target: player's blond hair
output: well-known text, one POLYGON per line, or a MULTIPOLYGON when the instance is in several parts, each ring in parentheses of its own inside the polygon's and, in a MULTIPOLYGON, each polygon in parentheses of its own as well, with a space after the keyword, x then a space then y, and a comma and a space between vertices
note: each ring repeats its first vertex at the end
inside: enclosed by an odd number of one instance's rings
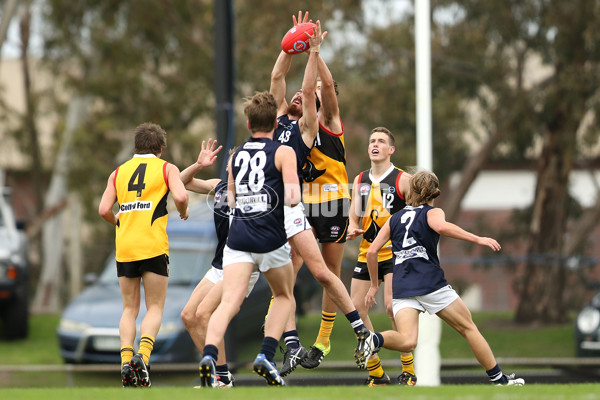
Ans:
POLYGON ((439 181, 437 177, 433 172, 427 171, 419 171, 410 178, 409 185, 409 192, 406 199, 406 204, 415 207, 429 202, 438 197, 441 193, 439 186, 439 181))

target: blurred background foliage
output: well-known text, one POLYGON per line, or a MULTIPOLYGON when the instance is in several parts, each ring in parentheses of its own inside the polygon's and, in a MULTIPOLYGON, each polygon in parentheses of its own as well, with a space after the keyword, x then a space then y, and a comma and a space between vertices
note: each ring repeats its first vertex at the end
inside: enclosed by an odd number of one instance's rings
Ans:
MULTIPOLYGON (((526 263, 526 273, 517 289, 523 298, 517 319, 555 321, 564 320, 564 286, 553 286, 550 282, 566 282, 566 257, 593 252, 585 239, 600 215, 573 211, 581 209, 568 196, 568 175, 573 168, 597 168, 600 49, 600 2, 595 0, 512 0, 500 2, 432 0, 432 94, 434 170, 446 186, 451 174, 460 172, 462 186, 440 198, 440 205, 449 207, 448 218, 454 221, 460 209, 460 201, 480 169, 528 169, 537 171, 536 199, 530 214, 523 216, 512 239, 527 243, 526 254, 550 253, 557 257, 550 274, 534 261, 526 263), (591 226, 576 223, 582 220, 593 221, 591 226)), ((75 135, 68 161, 69 188, 81 196, 93 233, 86 243, 86 270, 98 270, 113 245, 113 229, 97 217, 97 204, 111 171, 132 155, 132 128, 145 121, 156 121, 168 131, 168 147, 162 157, 183 169, 195 161, 203 139, 216 136, 214 81, 219 72, 214 68, 215 49, 213 0, 180 0, 158 1, 132 0, 40 0, 23 2, 19 15, 24 65, 28 54, 29 18, 33 9, 40 11, 42 47, 40 58, 56 79, 56 90, 30 93, 26 115, 16 115, 18 123, 6 127, 6 132, 17 139, 39 183, 49 181, 57 152, 41 153, 34 123, 43 113, 55 115, 52 149, 58 150, 67 122, 68 105, 83 99, 90 102, 75 135)), ((416 163, 414 11, 412 1, 327 1, 307 0, 301 6, 329 32, 321 52, 340 88, 339 103, 345 128, 349 179, 370 166, 366 151, 368 132, 377 125, 389 128, 397 138, 393 164, 410 170, 416 163)), ((269 88, 271 70, 280 50, 280 41, 299 11, 283 0, 256 1, 233 1, 235 93, 234 99, 236 144, 248 136, 241 107, 243 98, 269 88)), ((306 55, 295 56, 288 77, 288 95, 300 88, 306 55)), ((1 104, 0 116, 5 121, 16 112, 1 104)), ((218 172, 215 168, 197 175, 202 178, 214 177, 218 172)))

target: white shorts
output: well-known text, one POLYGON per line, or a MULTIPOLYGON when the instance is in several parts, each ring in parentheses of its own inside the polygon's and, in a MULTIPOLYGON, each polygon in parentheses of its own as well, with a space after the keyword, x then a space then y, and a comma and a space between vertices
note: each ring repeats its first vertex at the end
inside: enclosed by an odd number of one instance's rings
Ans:
MULTIPOLYGON (((223 280, 223 270, 215 268, 216 267, 212 267, 205 273, 204 279, 206 279, 210 282, 214 284, 218 282, 223 280)), ((260 272, 252 272, 249 283, 246 297, 248 297, 253 289, 260 276, 260 272)))
POLYGON ((266 272, 271 269, 283 267, 284 266, 291 262, 290 247, 287 242, 279 248, 267 253, 255 253, 233 250, 226 245, 224 249, 223 258, 223 267, 236 263, 251 263, 255 265, 254 271, 266 272))
POLYGON ((393 299, 392 303, 394 318, 398 311, 405 308, 413 308, 422 312, 426 311, 430 314, 433 315, 447 307, 459 297, 455 290, 449 285, 448 285, 431 293, 425 295, 399 299, 393 299))
POLYGON ((302 203, 300 203, 294 207, 284 206, 284 222, 286 233, 288 239, 305 230, 312 229, 304 213, 304 207, 302 203))

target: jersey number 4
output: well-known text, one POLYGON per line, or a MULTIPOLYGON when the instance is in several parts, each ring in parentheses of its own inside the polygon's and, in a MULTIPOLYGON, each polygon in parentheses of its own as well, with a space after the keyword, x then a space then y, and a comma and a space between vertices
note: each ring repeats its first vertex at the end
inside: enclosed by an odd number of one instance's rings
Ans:
POLYGON ((132 175, 129 181, 128 186, 128 191, 136 191, 136 197, 141 197, 142 193, 141 191, 145 189, 145 185, 144 181, 147 165, 146 163, 141 163, 136 169, 132 175))

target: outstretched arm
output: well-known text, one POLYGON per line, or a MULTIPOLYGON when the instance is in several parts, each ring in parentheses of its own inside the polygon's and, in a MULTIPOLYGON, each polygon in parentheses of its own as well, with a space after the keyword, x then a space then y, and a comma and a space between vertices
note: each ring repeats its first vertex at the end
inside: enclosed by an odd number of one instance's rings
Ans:
POLYGON ((285 114, 288 105, 285 98, 286 90, 286 83, 285 79, 291 65, 292 55, 288 54, 283 51, 281 51, 277 59, 271 74, 271 78, 270 93, 274 96, 278 108, 277 111, 277 116, 285 114))
POLYGON ((309 36, 310 50, 308 61, 305 70, 302 87, 302 101, 303 115, 299 121, 302 137, 307 147, 312 148, 315 139, 318 133, 318 125, 316 105, 317 69, 318 58, 320 58, 319 51, 321 42, 326 34, 322 34, 321 30, 320 21, 317 21, 312 35, 306 33, 309 36))
POLYGON ((330 71, 322 57, 319 57, 317 69, 321 82, 320 95, 321 105, 321 109, 319 113, 319 121, 325 128, 334 133, 341 133, 343 129, 339 111, 338 101, 333 78, 330 71))
POLYGON ((501 247, 499 243, 495 239, 486 237, 481 237, 467 231, 456 225, 445 220, 445 214, 443 210, 439 208, 433 208, 427 212, 427 221, 429 226, 435 231, 441 235, 475 243, 479 245, 491 247, 490 248, 495 251, 499 251, 501 247))
POLYGON ((180 173, 180 177, 187 190, 202 194, 208 194, 212 192, 220 180, 221 179, 215 179, 205 180, 193 178, 195 174, 205 168, 212 166, 216 160, 218 153, 222 150, 223 146, 220 146, 215 149, 217 141, 209 138, 208 145, 204 140, 202 143, 201 151, 196 162, 188 167, 180 173))

